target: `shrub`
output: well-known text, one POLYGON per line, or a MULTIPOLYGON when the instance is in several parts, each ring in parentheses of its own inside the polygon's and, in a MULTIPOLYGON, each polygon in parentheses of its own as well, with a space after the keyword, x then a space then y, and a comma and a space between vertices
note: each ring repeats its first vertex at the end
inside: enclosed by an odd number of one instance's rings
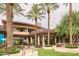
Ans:
POLYGON ((69 48, 73 49, 74 48, 78 48, 78 46, 76 45, 66 45, 65 48, 69 48))
POLYGON ((45 45, 45 47, 52 47, 52 45, 45 45))
POLYGON ((11 47, 13 48, 7 48, 6 47, 5 52, 10 54, 19 53, 20 51, 20 49, 16 47, 11 47), (7 50, 7 51, 6 52, 6 50, 7 50))
POLYGON ((20 40, 19 39, 15 39, 14 41, 14 45, 20 45, 20 40))
POLYGON ((5 55, 6 54, 4 50, 5 49, 0 49, 0 55, 5 55))
POLYGON ((15 47, 11 47, 13 48, 4 48, 0 49, 0 55, 12 54, 19 53, 20 51, 20 49, 15 47))

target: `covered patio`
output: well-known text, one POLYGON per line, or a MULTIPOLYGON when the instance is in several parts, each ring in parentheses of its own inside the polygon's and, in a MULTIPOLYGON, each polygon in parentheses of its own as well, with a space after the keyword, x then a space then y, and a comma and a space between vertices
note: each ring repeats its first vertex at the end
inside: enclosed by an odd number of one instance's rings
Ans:
MULTIPOLYGON (((38 29, 40 30, 36 30, 29 33, 31 34, 27 35, 27 40, 28 44, 33 45, 39 47, 43 47, 49 45, 47 44, 48 40, 48 37, 47 39, 48 35, 48 30, 46 29, 38 29)), ((56 44, 57 43, 61 43, 61 41, 60 37, 58 37, 56 32, 54 32, 50 31, 50 41, 49 39, 50 43, 51 46, 56 44)))

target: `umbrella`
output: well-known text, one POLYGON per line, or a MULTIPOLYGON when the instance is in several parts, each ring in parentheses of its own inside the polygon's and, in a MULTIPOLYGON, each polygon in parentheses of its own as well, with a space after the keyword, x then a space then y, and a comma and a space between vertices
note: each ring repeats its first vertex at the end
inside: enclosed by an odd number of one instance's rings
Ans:
POLYGON ((0 35, 0 44, 2 44, 5 40, 5 38, 3 34, 1 32, 0 35))

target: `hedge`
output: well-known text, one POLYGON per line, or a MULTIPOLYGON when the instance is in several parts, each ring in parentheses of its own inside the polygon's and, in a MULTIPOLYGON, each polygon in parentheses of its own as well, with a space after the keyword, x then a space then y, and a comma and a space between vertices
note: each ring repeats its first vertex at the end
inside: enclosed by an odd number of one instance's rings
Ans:
POLYGON ((76 45, 66 45, 65 48, 69 48, 73 49, 74 48, 78 48, 78 46, 76 45))

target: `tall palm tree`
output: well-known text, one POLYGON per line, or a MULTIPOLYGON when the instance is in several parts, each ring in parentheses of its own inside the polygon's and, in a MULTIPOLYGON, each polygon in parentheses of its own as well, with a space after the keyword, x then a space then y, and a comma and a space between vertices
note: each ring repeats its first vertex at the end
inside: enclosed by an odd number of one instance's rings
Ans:
POLYGON ((70 44, 72 44, 72 3, 64 3, 64 5, 69 6, 69 26, 70 38, 70 44))
POLYGON ((37 20, 42 20, 40 19, 45 18, 42 12, 40 11, 42 10, 40 6, 37 4, 33 4, 32 8, 28 13, 27 11, 27 15, 26 15, 28 19, 31 19, 35 21, 35 25, 37 26, 37 20))
POLYGON ((7 47, 12 47, 13 45, 13 28, 12 24, 13 14, 12 15, 13 4, 7 3, 6 6, 6 16, 7 22, 6 20, 7 24, 7 47))
POLYGON ((39 4, 42 6, 43 10, 44 13, 44 10, 46 14, 47 12, 48 18, 48 45, 50 45, 50 17, 51 11, 57 10, 56 9, 60 6, 56 3, 46 3, 44 4, 39 4))
MULTIPOLYGON (((41 18, 45 18, 42 12, 42 11, 41 7, 37 4, 33 4, 32 9, 28 12, 27 13, 27 18, 30 19, 34 20, 35 22, 36 27, 37 25, 37 21, 43 19, 41 18)), ((36 33, 35 35, 35 46, 36 44, 36 33)), ((36 30, 37 30, 37 29, 36 28, 36 30)))
POLYGON ((69 3, 69 20, 70 32, 70 44, 72 44, 72 3, 69 3))
POLYGON ((22 9, 21 8, 18 4, 9 3, 5 3, 7 4, 0 4, 0 14, 2 14, 6 15, 7 22, 6 20, 7 26, 6 24, 7 28, 7 40, 6 38, 7 47, 12 47, 13 45, 13 23, 12 25, 13 18, 13 14, 18 15, 23 15, 22 11, 24 10, 22 9), (5 12, 6 12, 6 13, 5 14, 5 12))

